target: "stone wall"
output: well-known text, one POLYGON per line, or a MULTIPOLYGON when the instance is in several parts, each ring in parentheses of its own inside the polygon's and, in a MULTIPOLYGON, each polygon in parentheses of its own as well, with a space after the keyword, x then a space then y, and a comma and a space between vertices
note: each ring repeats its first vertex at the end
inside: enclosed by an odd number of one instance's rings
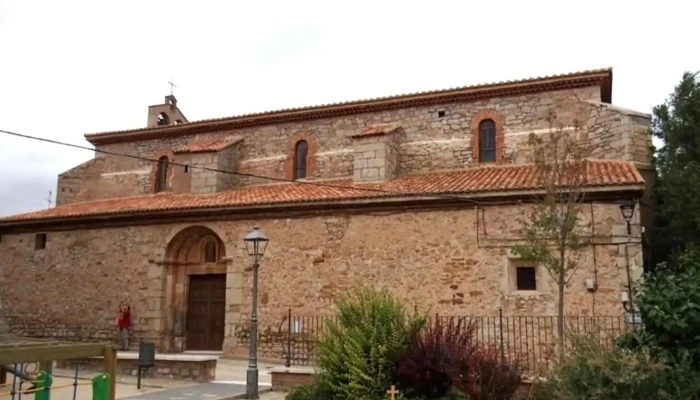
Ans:
MULTIPOLYGON (((34 233, 4 234, 0 245, 0 265, 13 267, 0 270, 3 283, 0 293, 7 321, 14 333, 32 336, 97 340, 115 338, 114 321, 118 303, 123 299, 131 302, 135 323, 133 333, 134 345, 145 338, 158 344, 164 329, 166 313, 172 310, 166 297, 167 263, 163 263, 168 243, 179 232, 192 225, 206 226, 218 234, 225 247, 227 277, 226 352, 235 352, 238 336, 245 335, 250 302, 251 268, 242 240, 254 225, 259 225, 271 241, 260 268, 260 332, 279 332, 290 307, 294 315, 326 315, 332 312, 335 297, 357 287, 366 286, 391 289, 404 301, 444 315, 496 315, 500 307, 506 315, 556 315, 556 291, 552 279, 543 271, 538 271, 538 292, 519 292, 514 289, 511 272, 516 261, 509 250, 517 233, 517 219, 524 211, 522 206, 492 206, 484 209, 483 218, 477 219, 477 211, 465 203, 465 208, 415 212, 410 210, 356 215, 343 214, 257 220, 238 220, 189 224, 177 223, 153 226, 100 228, 48 233, 46 250, 34 250, 34 233)), ((575 315, 621 315, 620 298, 626 278, 626 227, 617 204, 598 204, 583 213, 582 229, 591 234, 595 231, 597 245, 584 251, 566 298, 566 312, 575 315), (587 292, 585 280, 597 277, 598 291, 587 292), (592 210, 596 227, 590 226, 592 210)), ((629 246, 630 264, 633 278, 641 275, 641 247, 634 243, 629 246)))
POLYGON ((64 338, 70 340, 99 341, 116 339, 115 318, 119 302, 125 300, 131 303, 133 311, 133 337, 136 341, 142 339, 157 340, 162 311, 161 305, 164 270, 148 263, 153 256, 153 246, 164 240, 165 233, 159 229, 121 228, 116 230, 101 229, 48 233, 46 249, 34 251, 34 234, 12 235, 3 236, 1 265, 15 268, 2 268, 2 273, 8 284, 0 288, 2 299, 6 299, 11 306, 6 309, 6 318, 14 333, 26 336, 64 338))
POLYGON ((237 144, 217 152, 198 153, 183 155, 183 159, 188 156, 192 165, 189 169, 190 191, 195 194, 201 194, 214 193, 233 189, 239 186, 239 180, 238 176, 220 171, 234 171, 238 170, 238 151, 237 144))
MULTIPOLYGON (((155 366, 142 370, 142 377, 202 383, 213 381, 216 376, 217 359, 201 361, 155 360, 155 366)), ((99 356, 98 358, 92 358, 72 360, 60 360, 56 362, 56 368, 71 370, 75 370, 74 362, 79 362, 81 371, 100 372, 104 370, 104 360, 99 356)), ((137 376, 139 364, 138 360, 118 358, 116 372, 118 376, 137 376)))
MULTIPOLYGON (((217 166, 216 168, 221 171, 238 171, 239 167, 238 163, 239 159, 238 154, 238 143, 218 152, 217 166)), ((217 183, 216 190, 217 192, 231 190, 237 188, 240 183, 239 176, 222 172, 217 172, 217 183)))
POLYGON ((219 153, 209 152, 207 153, 198 153, 192 155, 192 164, 194 167, 191 171, 191 192, 195 194, 200 194, 215 193, 217 190, 218 177, 219 173, 211 170, 207 170, 197 167, 202 167, 210 169, 218 169, 219 165, 219 153))
MULTIPOLYGON (((397 171, 398 175, 465 168, 472 165, 471 125, 474 116, 495 112, 502 117, 503 126, 498 128, 504 133, 503 163, 528 162, 526 144, 527 132, 547 130, 546 117, 554 113, 566 122, 574 118, 585 120, 594 157, 624 159, 648 163, 648 152, 645 146, 651 142, 645 130, 648 125, 648 116, 600 103, 600 89, 596 86, 584 88, 488 99, 473 102, 448 104, 438 107, 416 107, 339 117, 221 131, 193 135, 100 146, 101 150, 151 157, 165 149, 176 149, 195 141, 226 138, 243 137, 242 142, 237 145, 234 165, 243 173, 284 179, 289 147, 300 134, 314 138, 317 147, 309 179, 326 179, 353 176, 353 159, 354 145, 351 137, 369 126, 384 124, 399 124, 405 132, 397 144, 399 148, 397 171)), ((140 171, 151 168, 146 161, 106 155, 104 172, 121 172, 125 175, 119 185, 121 191, 99 190, 86 190, 71 196, 72 202, 111 196, 151 193, 151 185, 140 171)), ((269 180, 252 177, 239 177, 237 182, 226 182, 220 185, 223 190, 240 185, 269 183, 269 180)), ((76 177, 82 180, 92 180, 94 176, 76 177)), ((230 159, 223 162, 230 165, 230 159)), ((109 179, 102 175, 101 180, 109 179)))
POLYGON ((395 136, 393 133, 389 135, 362 137, 358 137, 354 138, 354 157, 353 161, 354 181, 359 182, 375 182, 391 180, 395 176, 398 158, 398 149, 395 136))
POLYGON ((593 102, 588 102, 583 105, 587 108, 586 112, 590 115, 587 123, 589 139, 593 149, 593 157, 601 159, 616 159, 645 164, 651 164, 651 137, 649 133, 650 123, 650 115, 613 106, 608 104, 593 102))

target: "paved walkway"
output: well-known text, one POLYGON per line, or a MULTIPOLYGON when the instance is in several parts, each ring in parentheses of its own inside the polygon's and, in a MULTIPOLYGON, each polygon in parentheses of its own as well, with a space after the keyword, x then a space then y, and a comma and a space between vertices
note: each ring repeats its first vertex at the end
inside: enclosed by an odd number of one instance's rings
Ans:
POLYGON ((218 383, 208 383, 197 385, 147 393, 128 397, 120 397, 120 399, 129 400, 215 400, 226 400, 233 399, 245 394, 245 385, 218 383))
MULTIPOLYGON (((92 398, 92 391, 91 382, 87 380, 79 380, 79 386, 76 387, 76 392, 74 398, 73 379, 67 378, 55 377, 53 383, 55 389, 51 391, 51 400, 71 400, 75 399, 82 400, 88 400, 92 398)), ((135 385, 127 384, 117 383, 116 390, 117 398, 129 396, 156 390, 163 390, 153 387, 142 387, 141 390, 137 390, 135 385)), ((13 397, 8 394, 0 394, 0 400, 11 400, 13 397)), ((9 385, 2 388, 2 393, 8 392, 12 389, 9 385)), ((34 395, 23 395, 22 399, 33 399, 34 395)), ((8 383, 12 384, 12 377, 9 375, 8 383)), ((15 395, 13 399, 18 399, 19 395, 15 395)), ((27 383, 22 388, 28 388, 27 383)))

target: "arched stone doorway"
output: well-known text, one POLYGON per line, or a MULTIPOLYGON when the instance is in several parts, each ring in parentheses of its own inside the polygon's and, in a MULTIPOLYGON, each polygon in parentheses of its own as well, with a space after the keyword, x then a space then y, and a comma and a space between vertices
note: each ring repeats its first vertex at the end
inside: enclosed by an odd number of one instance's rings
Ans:
POLYGON ((163 347, 165 352, 181 352, 186 350, 213 351, 222 351, 225 329, 226 299, 226 272, 227 266, 225 246, 220 237, 209 228, 202 226, 194 226, 185 229, 176 234, 167 246, 164 263, 166 268, 164 317, 166 324, 163 347))

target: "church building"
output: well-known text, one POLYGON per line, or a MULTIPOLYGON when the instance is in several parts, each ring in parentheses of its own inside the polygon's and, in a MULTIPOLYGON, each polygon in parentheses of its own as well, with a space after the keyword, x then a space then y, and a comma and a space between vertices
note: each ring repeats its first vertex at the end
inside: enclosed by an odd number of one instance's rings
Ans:
MULTIPOLYGON (((151 341, 163 352, 214 350, 234 355, 245 350, 251 306, 252 264, 242 239, 257 225, 270 240, 259 267, 259 314, 261 335, 286 329, 285 316, 292 315, 322 316, 332 312, 335 298, 363 285, 389 289, 412 307, 452 316, 497 316, 500 308, 504 315, 556 316, 557 288, 548 272, 535 262, 518 258, 511 248, 519 236, 519 220, 534 197, 541 193, 527 141, 530 134, 548 134, 547 115, 556 114, 561 121, 581 120, 590 149, 581 226, 593 238, 567 288, 565 306, 567 315, 622 316, 629 283, 639 278, 644 267, 640 237, 651 218, 647 200, 651 181, 649 115, 612 106, 612 69, 603 69, 545 77, 189 122, 172 94, 161 104, 149 106, 146 128, 84 135, 96 150, 94 158, 59 175, 55 208, 0 218, 0 298, 10 330, 18 335, 89 340, 116 338, 115 317, 119 302, 129 302, 134 313, 133 342, 151 341), (634 204, 632 218, 622 215, 620 204, 634 204)), ((259 355, 273 355, 279 346, 272 344, 259 355)))

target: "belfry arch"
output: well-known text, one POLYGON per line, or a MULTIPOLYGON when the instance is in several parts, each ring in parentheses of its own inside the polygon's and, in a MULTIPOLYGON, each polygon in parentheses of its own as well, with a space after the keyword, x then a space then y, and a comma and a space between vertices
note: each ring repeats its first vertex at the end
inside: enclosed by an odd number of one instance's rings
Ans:
POLYGON ((186 350, 217 351, 222 350, 225 328, 226 292, 226 274, 227 264, 225 244, 213 230, 204 226, 192 226, 179 231, 167 245, 163 264, 165 268, 165 298, 163 310, 165 325, 162 347, 165 352, 181 352, 186 350))

